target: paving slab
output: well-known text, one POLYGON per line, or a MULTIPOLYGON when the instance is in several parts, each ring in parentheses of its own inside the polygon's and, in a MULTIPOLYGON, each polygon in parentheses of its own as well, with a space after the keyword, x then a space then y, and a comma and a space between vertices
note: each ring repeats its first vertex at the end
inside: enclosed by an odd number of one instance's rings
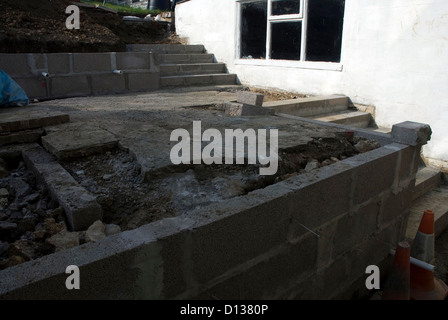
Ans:
POLYGON ((52 132, 42 137, 42 143, 46 150, 51 153, 59 159, 64 159, 88 156, 89 155, 102 153, 108 150, 116 148, 118 145, 118 139, 111 133, 103 129, 81 126, 75 129, 68 127, 64 130, 62 129, 55 132, 52 132))
POLYGON ((36 128, 38 129, 25 130, 14 132, 0 134, 0 147, 3 146, 13 144, 29 143, 34 142, 38 142, 40 138, 44 133, 44 129, 42 128, 36 128))
POLYGON ((12 132, 24 130, 40 128, 46 126, 55 125, 69 122, 70 118, 68 114, 63 112, 57 111, 50 108, 30 106, 26 107, 0 109, 0 133, 7 132, 12 132))

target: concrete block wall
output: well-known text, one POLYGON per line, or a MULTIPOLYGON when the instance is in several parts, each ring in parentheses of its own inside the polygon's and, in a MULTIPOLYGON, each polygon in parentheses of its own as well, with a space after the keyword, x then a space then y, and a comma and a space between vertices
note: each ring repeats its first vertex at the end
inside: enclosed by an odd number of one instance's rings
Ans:
POLYGON ((45 99, 62 98, 74 96, 79 96, 154 90, 159 88, 160 84, 159 68, 154 61, 154 54, 149 52, 108 52, 106 53, 59 53, 39 54, 35 53, 23 54, 0 54, 0 69, 9 74, 25 91, 30 99, 45 99), (118 69, 122 73, 115 73, 118 69))
POLYGON ((0 271, 0 298, 105 299, 182 299, 186 298, 213 299, 314 299, 350 298, 362 291, 366 277, 365 270, 368 265, 384 266, 390 250, 404 237, 421 146, 411 146, 392 142, 380 148, 283 181, 240 197, 193 211, 183 216, 165 219, 91 243, 0 271), (65 285, 67 265, 76 265, 80 268, 81 290, 66 290, 65 285))

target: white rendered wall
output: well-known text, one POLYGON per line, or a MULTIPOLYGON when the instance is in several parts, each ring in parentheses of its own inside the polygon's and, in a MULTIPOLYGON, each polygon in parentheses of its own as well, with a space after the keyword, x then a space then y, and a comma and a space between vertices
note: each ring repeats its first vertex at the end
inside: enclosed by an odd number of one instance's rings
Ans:
POLYGON ((301 68, 247 65, 238 64, 236 57, 237 21, 237 5, 235 0, 193 0, 176 5, 176 29, 179 36, 189 38, 191 44, 203 44, 209 52, 214 53, 217 60, 226 63, 230 72, 237 74, 242 84, 267 88, 274 88, 301 93, 316 94, 346 94, 356 103, 374 105, 376 109, 376 123, 382 127, 390 127, 396 123, 408 120, 427 123, 431 126, 433 133, 430 143, 424 147, 424 157, 448 161, 448 0, 346 0, 342 49, 342 71, 318 70, 301 68))

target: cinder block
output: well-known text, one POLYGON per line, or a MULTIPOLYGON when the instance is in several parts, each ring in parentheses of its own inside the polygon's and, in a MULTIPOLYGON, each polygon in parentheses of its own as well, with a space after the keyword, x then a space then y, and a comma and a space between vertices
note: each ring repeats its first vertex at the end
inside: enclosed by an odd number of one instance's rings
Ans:
POLYGON ((383 203, 382 210, 380 216, 380 220, 381 226, 386 225, 392 221, 398 219, 403 216, 409 215, 409 210, 412 203, 412 191, 406 188, 401 190, 401 192, 396 195, 392 193, 386 197, 383 203))
POLYGON ((341 163, 337 163, 329 167, 325 167, 313 170, 313 173, 301 175, 291 179, 297 185, 301 186, 298 190, 285 197, 284 202, 289 212, 292 212, 292 219, 288 238, 293 239, 297 238, 310 231, 314 230, 320 226, 343 214, 348 212, 351 195, 352 173, 348 166, 341 163))
POLYGON ((117 69, 121 70, 140 69, 150 69, 150 57, 149 53, 145 52, 116 52, 116 65, 117 69))
POLYGON ((265 95, 261 94, 247 91, 238 91, 237 94, 237 102, 239 103, 262 107, 264 96, 265 95))
POLYGON ((52 97, 64 97, 80 95, 89 95, 91 91, 89 85, 87 76, 67 76, 63 77, 50 77, 50 91, 52 97))
POLYGON ((315 283, 318 299, 328 299, 341 289, 341 287, 349 282, 349 264, 344 256, 336 259, 326 268, 317 272, 316 277, 317 279, 315 283))
POLYGON ((290 214, 285 206, 283 198, 278 198, 257 206, 246 209, 233 208, 236 212, 231 215, 197 228, 191 232, 192 240, 191 248, 192 252, 192 265, 197 281, 202 284, 215 278, 229 270, 254 258, 285 242, 290 218, 290 214))
POLYGON ((46 70, 47 68, 47 63, 45 54, 39 54, 35 53, 31 54, 32 53, 28 54, 28 65, 33 73, 36 73, 38 69, 39 70, 46 70))
POLYGON ((281 252, 258 263, 252 267, 245 269, 241 269, 237 276, 233 277, 222 282, 203 293, 201 297, 214 297, 221 300, 227 299, 230 300, 251 300, 278 299, 285 294, 294 283, 306 278, 312 273, 316 266, 317 254, 317 236, 311 235, 306 237, 296 244, 286 244, 281 252))
POLYGON ((357 170, 356 186, 354 191, 353 200, 354 205, 361 204, 382 192, 391 188, 395 178, 396 162, 398 158, 399 151, 388 149, 383 147, 346 159, 343 162, 353 165, 357 170), (373 171, 377 174, 372 174, 373 171))
POLYGON ((393 141, 404 144, 407 144, 413 146, 426 144, 430 140, 432 132, 431 127, 427 124, 419 123, 410 121, 406 121, 401 123, 393 125, 391 134, 393 141))
POLYGON ((93 75, 91 76, 92 82, 92 93, 96 94, 111 93, 118 93, 126 91, 125 76, 122 74, 115 74, 105 74, 93 75))
POLYGON ((374 236, 367 239, 352 249, 347 255, 347 259, 350 263, 349 282, 355 280, 361 277, 367 277, 365 272, 368 265, 375 265, 379 266, 386 258, 387 260, 391 249, 395 249, 398 242, 399 241, 403 240, 402 236, 405 235, 401 232, 402 228, 402 221, 397 219, 397 222, 380 231, 374 236))
POLYGON ((332 259, 333 252, 334 248, 334 244, 335 236, 338 225, 337 221, 328 224, 324 227, 318 230, 319 231, 318 256, 317 268, 323 267, 329 263, 332 259))
POLYGON ((347 215, 338 220, 337 229, 334 239, 334 257, 336 257, 351 249, 352 247, 361 242, 368 237, 375 231, 377 230, 377 217, 379 216, 381 203, 380 201, 373 201, 373 202, 358 209, 358 211, 353 215, 347 215))
POLYGON ((261 107, 244 104, 243 103, 227 102, 224 106, 225 113, 231 116, 257 116, 274 115, 275 112, 274 109, 270 108, 261 107))
POLYGON ((110 53, 73 53, 73 68, 75 73, 84 72, 101 71, 105 72, 107 71, 111 72, 111 60, 110 53))
POLYGON ((131 91, 147 91, 157 89, 160 87, 160 78, 159 73, 143 72, 137 73, 127 73, 126 75, 128 79, 128 89, 131 91))
POLYGON ((69 229, 77 231, 82 230, 86 230, 93 222, 102 218, 102 209, 96 201, 96 198, 85 189, 79 185, 69 173, 44 150, 40 146, 36 145, 35 147, 24 150, 22 154, 27 167, 32 169, 39 179, 44 182, 47 186, 53 199, 57 201, 64 209, 69 229))
POLYGON ((409 187, 408 183, 415 178, 415 176, 416 172, 412 172, 414 161, 418 160, 414 158, 416 148, 414 147, 409 146, 401 150, 401 159, 399 171, 399 182, 402 187, 409 187), (401 185, 403 181, 404 185, 401 185))
POLYGON ((72 58, 71 54, 67 53, 50 53, 52 54, 47 54, 48 72, 51 75, 59 75, 66 74, 70 73, 70 59, 72 58))
POLYGON ((7 73, 10 77, 17 76, 27 76, 32 75, 31 71, 28 65, 28 61, 27 54, 14 54, 0 53, 0 69, 7 73))
POLYGON ((190 245, 187 240, 188 232, 180 232, 167 237, 165 237, 159 240, 162 245, 161 255, 163 260, 163 289, 162 294, 165 299, 170 299, 175 297, 183 292, 187 289, 187 281, 192 281, 193 277, 189 277, 188 262, 184 252, 188 252, 188 246, 190 245))
POLYGON ((25 92, 27 95, 29 99, 39 99, 46 98, 47 96, 47 81, 43 77, 41 78, 16 78, 14 79, 25 92))

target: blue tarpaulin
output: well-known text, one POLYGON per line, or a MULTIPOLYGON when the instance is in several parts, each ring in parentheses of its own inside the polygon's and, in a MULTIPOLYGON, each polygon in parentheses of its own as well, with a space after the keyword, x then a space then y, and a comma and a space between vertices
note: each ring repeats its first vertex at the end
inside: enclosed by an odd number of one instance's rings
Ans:
POLYGON ((1 70, 0 71, 0 107, 19 106, 25 106, 29 104, 29 100, 28 97, 24 91, 8 74, 1 70))

